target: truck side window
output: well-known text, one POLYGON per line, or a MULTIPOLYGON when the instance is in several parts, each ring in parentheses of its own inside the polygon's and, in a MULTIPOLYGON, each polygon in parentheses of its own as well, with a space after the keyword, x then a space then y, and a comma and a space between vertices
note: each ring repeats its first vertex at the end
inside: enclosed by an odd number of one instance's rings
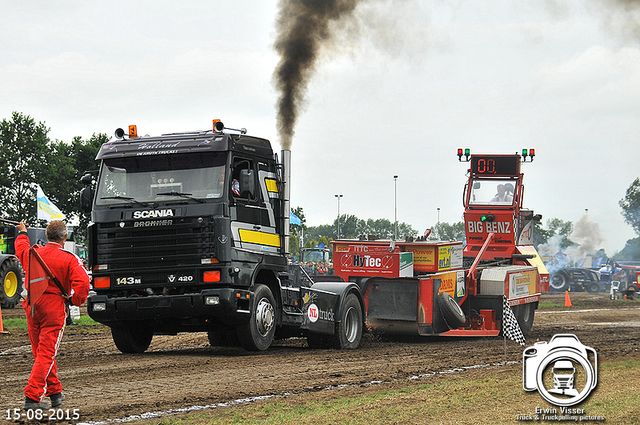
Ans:
POLYGON ((256 183, 255 174, 251 161, 245 159, 235 158, 233 168, 231 184, 231 192, 237 197, 251 199, 256 199, 256 183))

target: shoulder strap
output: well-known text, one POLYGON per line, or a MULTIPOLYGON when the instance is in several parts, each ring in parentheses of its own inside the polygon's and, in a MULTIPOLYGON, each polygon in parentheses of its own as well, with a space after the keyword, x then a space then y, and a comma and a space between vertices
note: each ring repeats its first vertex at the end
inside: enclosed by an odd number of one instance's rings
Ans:
POLYGON ((52 279, 56 285, 60 290, 64 298, 68 298, 68 294, 58 279, 52 272, 39 254, 37 249, 33 247, 29 248, 34 259, 36 259, 46 272, 52 279))

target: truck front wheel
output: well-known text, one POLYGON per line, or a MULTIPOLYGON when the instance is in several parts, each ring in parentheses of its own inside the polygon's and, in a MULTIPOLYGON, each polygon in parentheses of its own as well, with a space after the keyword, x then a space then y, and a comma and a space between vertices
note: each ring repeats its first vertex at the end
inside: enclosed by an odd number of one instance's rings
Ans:
POLYGON ((269 348, 274 338, 275 332, 275 310, 276 306, 275 299, 270 289, 266 285, 260 284, 256 284, 254 291, 254 296, 250 319, 247 323, 237 326, 237 332, 238 338, 241 344, 246 350, 253 351, 263 351, 269 348))
POLYGON ((0 289, 0 306, 3 308, 12 308, 19 303, 23 286, 22 273, 18 261, 14 258, 9 258, 4 261, 0 267, 0 281, 2 282, 2 286, 0 289))
POLYGON ((111 326, 112 337, 117 348, 123 353, 143 353, 150 345, 153 335, 153 329, 145 324, 143 323, 127 323, 112 327, 111 326))

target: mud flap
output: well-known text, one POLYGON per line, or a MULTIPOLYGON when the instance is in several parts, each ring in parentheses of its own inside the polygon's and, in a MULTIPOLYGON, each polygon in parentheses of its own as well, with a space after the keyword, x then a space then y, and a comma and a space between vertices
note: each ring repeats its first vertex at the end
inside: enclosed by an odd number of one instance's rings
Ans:
POLYGON ((368 280, 364 289, 367 300, 367 323, 374 331, 395 334, 418 334, 417 320, 419 281, 415 279, 395 279, 373 278, 368 280))
POLYGON ((336 313, 339 306, 340 297, 338 294, 316 289, 312 287, 301 287, 300 290, 303 303, 302 308, 302 320, 301 329, 308 330, 312 332, 333 335, 336 328, 336 313))

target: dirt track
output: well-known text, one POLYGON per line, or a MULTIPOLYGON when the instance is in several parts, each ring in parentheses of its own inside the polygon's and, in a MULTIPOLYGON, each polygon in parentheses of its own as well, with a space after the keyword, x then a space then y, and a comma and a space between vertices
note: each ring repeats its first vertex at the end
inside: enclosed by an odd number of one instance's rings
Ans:
MULTIPOLYGON (((59 374, 67 393, 66 409, 79 408, 80 422, 107 421, 150 412, 233 401, 241 398, 296 393, 312 398, 316 392, 331 386, 346 386, 342 391, 359 391, 360 386, 379 381, 386 382, 403 381, 413 376, 460 367, 522 360, 522 348, 509 340, 506 345, 501 338, 472 339, 420 338, 397 340, 365 335, 361 348, 354 351, 326 350, 310 350, 303 338, 278 341, 265 353, 250 353, 238 348, 211 348, 205 334, 183 334, 176 336, 156 336, 147 352, 140 355, 123 355, 115 348, 108 330, 100 327, 94 332, 83 331, 72 326, 67 328, 58 356, 59 374)), ((539 340, 548 340, 556 333, 575 333, 583 344, 596 348, 600 363, 616 359, 640 358, 640 301, 610 301, 606 294, 572 294, 574 305, 568 312, 545 309, 538 310, 533 330, 526 345, 539 340), (587 309, 599 309, 595 311, 578 312, 587 309)), ((6 419, 6 410, 23 406, 23 392, 32 364, 32 357, 26 332, 15 332, 0 337, 0 359, 2 374, 0 381, 0 422, 6 419)), ((24 315, 20 309, 2 311, 4 318, 24 315)), ((559 300, 562 295, 545 295, 544 300, 559 300)))

